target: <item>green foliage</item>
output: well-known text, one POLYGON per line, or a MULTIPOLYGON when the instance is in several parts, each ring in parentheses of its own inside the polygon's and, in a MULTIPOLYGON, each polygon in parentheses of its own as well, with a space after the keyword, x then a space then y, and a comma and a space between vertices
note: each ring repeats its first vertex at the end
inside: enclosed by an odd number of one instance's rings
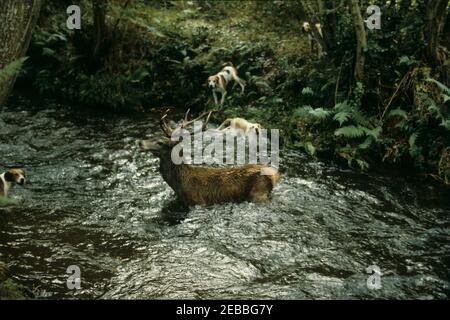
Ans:
POLYGON ((388 118, 392 118, 397 116, 401 118, 407 119, 408 117, 408 116, 407 112, 401 109, 401 108, 397 108, 390 111, 387 116, 388 118))
POLYGON ((0 207, 3 206, 11 205, 15 205, 18 204, 16 200, 1 196, 0 197, 0 207))
POLYGON ((364 136, 365 132, 363 127, 359 126, 349 125, 351 126, 347 126, 343 127, 337 129, 334 134, 337 136, 342 136, 346 138, 356 138, 364 136))
POLYGON ((22 57, 8 64, 2 69, 0 71, 0 83, 6 79, 11 77, 17 74, 21 69, 24 63, 28 58, 29 57, 22 57))
POLYGON ((0 283, 0 300, 18 300, 29 299, 34 298, 32 292, 26 287, 18 283, 12 279, 6 279, 6 280, 0 283))

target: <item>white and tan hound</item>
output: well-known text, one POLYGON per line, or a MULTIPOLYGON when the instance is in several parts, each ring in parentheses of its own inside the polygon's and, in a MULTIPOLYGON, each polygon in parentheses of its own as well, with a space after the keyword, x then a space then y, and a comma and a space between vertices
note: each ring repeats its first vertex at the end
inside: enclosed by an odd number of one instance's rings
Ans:
POLYGON ((322 43, 321 45, 323 38, 323 34, 321 24, 319 23, 314 24, 314 31, 311 27, 310 23, 305 21, 304 23, 303 21, 302 28, 303 32, 307 34, 309 43, 310 52, 313 53, 314 43, 318 44, 317 45, 317 52, 319 56, 321 56, 323 52, 322 43))
POLYGON ((221 97, 220 106, 224 103, 225 98, 227 94, 227 86, 230 81, 234 81, 241 86, 241 93, 243 93, 245 86, 245 82, 238 76, 237 71, 233 64, 230 62, 224 63, 224 67, 218 74, 208 77, 208 86, 212 91, 214 99, 215 104, 218 105, 217 93, 221 93, 221 97))
POLYGON ((17 183, 17 184, 22 185, 25 183, 25 171, 21 168, 10 168, 9 170, 1 174, 0 175, 0 196, 4 197, 8 197, 8 193, 11 188, 17 183))
POLYGON ((228 118, 216 129, 220 131, 230 130, 233 130, 242 131, 244 135, 247 135, 250 131, 251 130, 255 130, 256 133, 259 133, 259 130, 263 128, 262 127, 259 123, 254 123, 250 122, 245 119, 236 117, 238 118, 228 118), (222 128, 227 124, 229 124, 229 126, 225 128, 222 128))

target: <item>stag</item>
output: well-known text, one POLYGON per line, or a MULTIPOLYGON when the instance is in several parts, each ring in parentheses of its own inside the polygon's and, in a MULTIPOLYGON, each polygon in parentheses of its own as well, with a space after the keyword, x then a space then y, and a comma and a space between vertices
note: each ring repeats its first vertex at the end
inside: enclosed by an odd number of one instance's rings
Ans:
POLYGON ((252 202, 263 202, 267 201, 272 190, 281 177, 277 170, 268 165, 252 164, 233 167, 216 167, 202 166, 183 163, 174 165, 171 156, 172 147, 177 143, 170 139, 174 131, 186 128, 189 124, 206 117, 202 130, 206 130, 212 112, 205 112, 198 117, 188 121, 188 110, 180 126, 173 130, 166 121, 167 111, 160 121, 160 126, 166 137, 159 139, 140 140, 140 145, 143 150, 148 150, 160 159, 160 172, 164 180, 174 191, 180 200, 188 205, 196 205, 207 206, 218 203, 251 201, 252 202))

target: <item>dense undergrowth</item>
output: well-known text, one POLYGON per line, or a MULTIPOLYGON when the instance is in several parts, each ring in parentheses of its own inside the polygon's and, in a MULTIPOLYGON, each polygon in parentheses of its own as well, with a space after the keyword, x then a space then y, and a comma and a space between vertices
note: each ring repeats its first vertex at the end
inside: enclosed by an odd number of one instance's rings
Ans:
POLYGON ((293 147, 302 148, 312 155, 325 156, 344 160, 348 165, 366 170, 384 164, 416 170, 447 184, 450 180, 449 54, 446 48, 441 48, 441 63, 432 67, 423 56, 424 48, 421 32, 424 22, 420 14, 421 7, 412 8, 406 16, 394 8, 383 9, 383 30, 369 32, 366 53, 366 78, 364 83, 355 83, 353 76, 355 44, 354 28, 349 11, 341 7, 335 37, 337 45, 320 57, 310 52, 306 37, 300 30, 302 14, 296 11, 295 2, 268 1, 264 2, 202 2, 136 1, 124 10, 120 1, 109 1, 107 20, 107 49, 99 62, 91 59, 92 37, 92 15, 89 3, 82 0, 83 23, 81 31, 71 31, 66 29, 65 1, 49 1, 33 38, 17 89, 27 88, 41 97, 62 100, 71 105, 98 108, 145 111, 157 107, 191 108, 197 111, 214 108, 212 97, 206 86, 207 77, 218 72, 224 62, 233 61, 247 84, 245 93, 241 95, 237 87, 232 90, 224 106, 215 116, 218 123, 228 116, 239 116, 262 123, 264 127, 281 129, 283 142, 293 147))

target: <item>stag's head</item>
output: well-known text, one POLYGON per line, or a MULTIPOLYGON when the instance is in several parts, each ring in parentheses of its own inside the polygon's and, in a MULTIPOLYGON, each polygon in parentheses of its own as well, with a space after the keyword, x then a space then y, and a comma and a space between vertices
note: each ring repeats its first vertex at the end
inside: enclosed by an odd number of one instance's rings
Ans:
POLYGON ((173 129, 167 122, 166 119, 168 114, 167 110, 160 120, 160 126, 165 136, 161 138, 156 139, 152 139, 142 140, 138 142, 142 150, 146 150, 152 152, 155 156, 159 157, 163 157, 170 154, 173 147, 179 141, 172 141, 171 138, 173 135, 177 133, 177 130, 186 129, 188 125, 200 120, 206 116, 206 119, 202 127, 202 131, 207 130, 207 124, 211 115, 212 111, 207 112, 203 113, 198 117, 194 119, 188 120, 188 116, 190 110, 188 109, 183 120, 180 125, 173 129))
POLYGON ((162 139, 152 140, 154 139, 141 140, 139 143, 140 148, 143 150, 152 152, 155 156, 161 157, 163 154, 170 153, 174 143, 169 139, 167 138, 160 138, 162 139))

